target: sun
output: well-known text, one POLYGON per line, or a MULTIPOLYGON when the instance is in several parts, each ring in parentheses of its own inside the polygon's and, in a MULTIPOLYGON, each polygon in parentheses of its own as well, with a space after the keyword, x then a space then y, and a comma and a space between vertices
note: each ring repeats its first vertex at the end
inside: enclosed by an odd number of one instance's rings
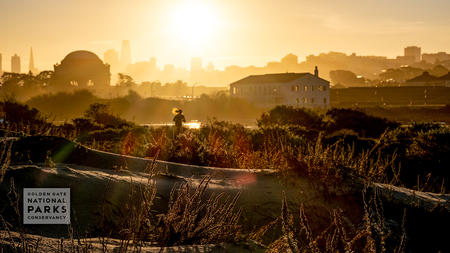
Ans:
POLYGON ((190 46, 198 46, 210 42, 215 32, 215 27, 217 23, 217 17, 213 7, 208 5, 205 3, 197 1, 186 1, 177 6, 174 7, 172 21, 172 33, 179 39, 190 44, 190 46))

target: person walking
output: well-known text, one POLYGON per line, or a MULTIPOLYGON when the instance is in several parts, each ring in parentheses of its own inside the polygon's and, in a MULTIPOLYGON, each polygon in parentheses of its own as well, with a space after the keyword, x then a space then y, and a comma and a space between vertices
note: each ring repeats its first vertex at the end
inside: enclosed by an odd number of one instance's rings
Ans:
POLYGON ((176 109, 175 112, 178 113, 174 116, 173 120, 175 123, 175 129, 177 136, 182 130, 183 126, 183 122, 186 122, 185 117, 182 112, 183 112, 182 109, 176 109))

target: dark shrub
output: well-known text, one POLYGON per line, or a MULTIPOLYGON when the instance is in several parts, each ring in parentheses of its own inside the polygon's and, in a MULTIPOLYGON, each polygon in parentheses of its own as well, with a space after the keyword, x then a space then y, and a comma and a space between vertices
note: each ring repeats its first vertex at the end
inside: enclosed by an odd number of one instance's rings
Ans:
POLYGON ((417 133, 422 132, 426 132, 432 130, 440 129, 441 127, 441 125, 437 123, 431 122, 413 122, 411 128, 409 129, 413 132, 417 133))
POLYGON ((359 137, 355 131, 346 129, 343 129, 326 136, 323 140, 323 143, 327 145, 333 145, 337 144, 352 148, 354 152, 359 153, 366 150, 370 150, 374 146, 376 142, 372 139, 359 137))
POLYGON ((94 131, 102 129, 102 126, 96 123, 91 121, 90 119, 84 118, 76 118, 72 120, 75 127, 75 128, 79 134, 80 135, 84 135, 89 132, 92 131, 94 131))
POLYGON ((85 117, 90 119, 94 122, 98 124, 100 124, 106 127, 107 128, 118 128, 131 127, 133 124, 119 117, 112 114, 111 113, 108 105, 99 103, 94 103, 89 106, 89 108, 85 113, 85 117))
POLYGON ((331 120, 328 122, 327 131, 332 132, 342 129, 349 129, 353 130, 363 137, 378 138, 382 134, 388 129, 392 129, 397 128, 400 124, 396 122, 390 121, 386 119, 372 116, 368 115, 363 112, 355 110, 349 109, 341 109, 335 108, 328 111, 325 115, 331 120))
POLYGON ((29 124, 29 125, 34 124, 47 124, 45 117, 35 108, 31 108, 27 105, 22 104, 12 99, 8 99, 0 103, 0 110, 3 117, 6 122, 18 124, 18 123, 29 124))
POLYGON ((291 106, 286 106, 278 106, 272 109, 268 113, 264 113, 258 121, 258 126, 277 125, 300 125, 305 127, 309 129, 320 129, 322 125, 322 120, 320 116, 314 112, 310 110, 303 108, 295 108, 291 106))

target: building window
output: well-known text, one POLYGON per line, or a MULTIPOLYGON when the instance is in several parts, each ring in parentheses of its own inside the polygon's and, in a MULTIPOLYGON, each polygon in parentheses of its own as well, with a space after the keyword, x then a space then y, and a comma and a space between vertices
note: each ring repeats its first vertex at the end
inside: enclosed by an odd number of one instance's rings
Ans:
POLYGON ((300 99, 298 98, 296 98, 296 103, 299 104, 300 103, 300 99))
POLYGON ((327 86, 323 85, 322 85, 320 86, 319 87, 319 91, 326 91, 327 90, 327 86))
POLYGON ((311 103, 314 103, 314 98, 311 98, 311 103))
POLYGON ((308 101, 309 100, 305 97, 304 99, 303 97, 303 103, 305 103, 305 105, 308 101))
POLYGON ((325 98, 323 100, 325 105, 326 103, 327 105, 327 98, 325 98))
POLYGON ((305 92, 308 91, 308 88, 305 84, 304 89, 305 92))

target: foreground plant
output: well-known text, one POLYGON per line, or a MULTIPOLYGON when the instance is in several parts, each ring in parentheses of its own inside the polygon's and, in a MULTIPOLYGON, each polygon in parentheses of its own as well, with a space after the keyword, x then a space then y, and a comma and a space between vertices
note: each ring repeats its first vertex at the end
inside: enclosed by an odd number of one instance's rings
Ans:
POLYGON ((191 189, 190 183, 185 183, 172 190, 167 213, 162 216, 162 223, 160 229, 160 242, 165 245, 200 244, 220 243, 228 241, 233 241, 238 233, 239 229, 238 221, 241 211, 235 211, 236 203, 240 195, 238 192, 232 199, 227 197, 223 193, 216 195, 212 195, 207 198, 205 192, 211 179, 210 177, 205 177, 195 189, 191 189))
MULTIPOLYGON (((367 201, 364 197, 364 214, 361 225, 355 228, 343 215, 341 210, 332 210, 330 225, 320 231, 313 231, 305 211, 303 204, 300 204, 297 218, 289 211, 285 193, 283 192, 281 215, 276 221, 281 221, 282 236, 279 239, 271 243, 268 247, 268 252, 309 252, 317 253, 328 252, 347 252, 345 253, 360 252, 376 253, 381 252, 404 252, 406 243, 405 221, 406 213, 403 216, 402 227, 403 233, 395 245, 388 245, 387 240, 390 235, 386 227, 381 202, 376 192, 367 201)), ((362 195, 366 195, 365 189, 362 195)))

